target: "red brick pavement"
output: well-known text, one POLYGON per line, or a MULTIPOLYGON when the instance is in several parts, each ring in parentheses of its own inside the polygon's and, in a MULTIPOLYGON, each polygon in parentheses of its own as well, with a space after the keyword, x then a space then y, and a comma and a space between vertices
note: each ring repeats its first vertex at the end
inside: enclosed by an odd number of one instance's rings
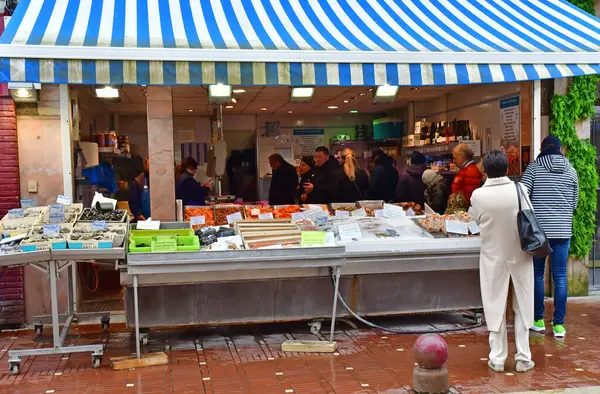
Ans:
MULTIPOLYGON (((5 333, 0 339, 0 387, 0 393, 251 393, 411 393, 413 361, 412 347, 417 335, 395 335, 368 329, 353 330, 341 323, 336 333, 340 353, 311 355, 281 352, 280 344, 287 339, 315 339, 304 325, 280 325, 265 327, 244 326, 242 332, 233 328, 176 330, 152 332, 145 351, 166 351, 170 358, 170 365, 135 370, 113 371, 108 368, 109 357, 131 354, 134 349, 131 332, 91 333, 69 336, 68 344, 106 343, 106 353, 101 368, 92 370, 90 354, 23 358, 20 376, 9 376, 6 351, 10 349, 49 346, 49 335, 35 341, 29 333, 5 333)), ((494 393, 590 386, 600 386, 600 338, 596 335, 600 324, 600 298, 570 299, 566 324, 569 333, 564 341, 555 340, 550 334, 544 336, 532 334, 531 338, 533 358, 537 365, 534 371, 523 374, 515 373, 513 361, 508 361, 506 373, 497 374, 487 368, 488 345, 486 331, 482 328, 470 331, 444 335, 450 350, 448 366, 453 393, 494 393)))

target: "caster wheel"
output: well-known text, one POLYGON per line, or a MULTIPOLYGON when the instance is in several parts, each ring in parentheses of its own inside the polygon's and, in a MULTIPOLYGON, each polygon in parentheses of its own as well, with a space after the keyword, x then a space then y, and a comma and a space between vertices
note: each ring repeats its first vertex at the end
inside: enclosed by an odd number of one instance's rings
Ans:
POLYGON ((317 335, 320 333, 321 327, 321 322, 319 321, 317 322, 312 322, 310 325, 310 330, 312 334, 317 335))
POLYGON ((95 368, 99 368, 101 364, 102 360, 102 358, 98 356, 94 357, 93 357, 92 363, 92 367, 95 369, 95 368))
POLYGON ((38 337, 42 336, 43 330, 43 325, 35 325, 34 327, 36 336, 38 337))
POLYGON ((20 364, 15 363, 11 363, 9 367, 9 371, 10 375, 17 375, 19 374, 20 364))

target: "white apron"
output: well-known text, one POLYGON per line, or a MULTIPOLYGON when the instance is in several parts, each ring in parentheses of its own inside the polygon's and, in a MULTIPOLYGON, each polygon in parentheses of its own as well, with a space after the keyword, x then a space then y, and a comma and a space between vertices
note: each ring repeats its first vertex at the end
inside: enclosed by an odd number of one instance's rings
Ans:
MULTIPOLYGON (((520 314, 526 327, 531 327, 534 317, 534 281, 533 260, 531 256, 521 250, 517 224, 518 203, 515 184, 507 177, 488 179, 482 188, 476 190, 472 196, 470 213, 481 228, 480 281, 483 305, 487 324, 489 331, 499 331, 506 308, 510 279, 512 281, 520 314)), ((521 184, 522 206, 526 208, 528 199, 526 189, 521 184)))

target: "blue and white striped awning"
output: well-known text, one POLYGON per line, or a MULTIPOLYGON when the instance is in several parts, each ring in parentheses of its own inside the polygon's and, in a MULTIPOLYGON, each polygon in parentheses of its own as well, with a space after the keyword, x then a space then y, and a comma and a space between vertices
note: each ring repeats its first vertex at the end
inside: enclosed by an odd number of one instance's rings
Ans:
POLYGON ((0 81, 20 81, 52 83, 178 85, 224 83, 236 85, 344 85, 439 85, 521 81, 600 73, 600 21, 563 0, 21 0, 0 41, 0 81))

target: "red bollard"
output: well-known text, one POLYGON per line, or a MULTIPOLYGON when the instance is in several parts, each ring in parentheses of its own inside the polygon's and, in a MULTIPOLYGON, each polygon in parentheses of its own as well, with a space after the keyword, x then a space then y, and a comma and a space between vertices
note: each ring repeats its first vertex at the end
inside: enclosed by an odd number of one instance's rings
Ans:
POLYGON ((435 394, 448 392, 448 369, 444 366, 448 358, 448 347, 444 339, 440 336, 436 334, 425 334, 417 338, 413 348, 413 352, 417 365, 413 373, 413 388, 416 393, 422 393, 435 394))

